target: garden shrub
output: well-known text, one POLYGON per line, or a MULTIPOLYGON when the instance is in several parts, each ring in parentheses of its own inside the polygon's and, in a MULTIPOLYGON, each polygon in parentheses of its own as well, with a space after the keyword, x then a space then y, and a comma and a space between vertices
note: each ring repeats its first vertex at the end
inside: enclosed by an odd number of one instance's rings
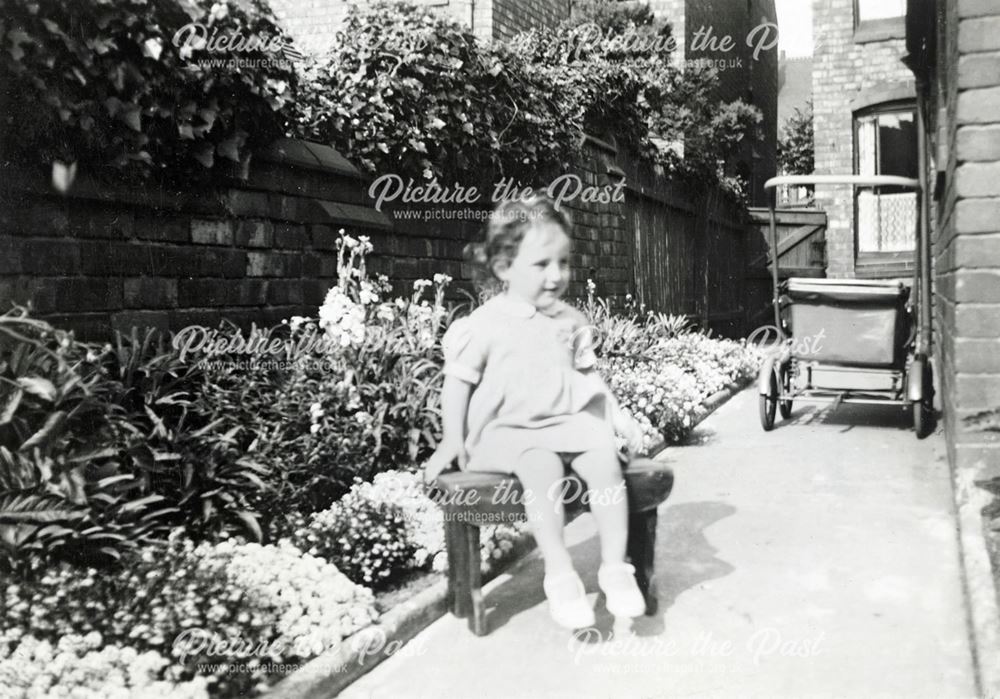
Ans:
POLYGON ((564 170, 576 149, 583 126, 581 114, 571 97, 528 68, 520 55, 501 43, 482 43, 464 26, 409 3, 377 1, 362 7, 351 5, 343 28, 330 52, 302 71, 303 93, 296 106, 303 135, 329 142, 370 173, 394 173, 419 180, 443 179, 448 184, 457 180, 467 186, 470 173, 483 174, 484 184, 501 173, 511 176, 564 170))
POLYGON ((650 58, 649 48, 654 48, 655 57, 666 60, 670 58, 676 46, 672 26, 667 22, 656 17, 649 5, 640 3, 599 0, 579 0, 572 5, 570 17, 560 22, 560 30, 570 33, 576 30, 575 36, 582 40, 590 40, 595 30, 608 42, 608 58, 650 58), (621 49, 615 50, 614 43, 617 39, 621 49))
POLYGON ((526 32, 507 42, 478 42, 467 28, 410 4, 380 0, 363 8, 351 7, 338 43, 325 55, 302 70, 303 97, 295 104, 301 135, 329 142, 370 173, 481 186, 503 175, 538 187, 566 169, 579 151, 583 132, 612 135, 620 145, 648 160, 663 163, 677 173, 704 182, 720 182, 733 189, 738 183, 726 174, 726 165, 761 118, 758 111, 742 102, 723 103, 710 97, 716 81, 714 70, 704 67, 678 68, 669 61, 670 51, 624 52, 614 37, 632 29, 667 38, 670 30, 641 13, 623 13, 598 2, 557 29, 526 32), (602 32, 600 42, 581 37, 582 24, 596 24, 602 32), (655 145, 655 138, 675 145, 664 149, 655 145), (469 172, 484 180, 469 183, 469 172))
POLYGON ((76 342, 72 335, 30 317, 20 307, 0 316, 0 570, 29 574, 34 566, 44 566, 58 559, 94 564, 107 562, 165 530, 171 510, 165 507, 163 496, 141 491, 141 483, 130 470, 129 460, 121 453, 114 415, 117 392, 102 363, 102 353, 95 347, 76 342))
POLYGON ((134 331, 128 336, 119 335, 105 356, 109 376, 115 389, 111 392, 122 447, 129 456, 131 469, 138 479, 144 492, 156 493, 178 511, 174 522, 183 525, 199 536, 216 536, 224 532, 242 532, 260 540, 261 530, 250 503, 253 496, 266 489, 263 479, 268 472, 248 446, 254 435, 211 399, 219 397, 206 391, 207 378, 203 367, 184 358, 157 331, 148 331, 141 337, 134 331))
POLYGON ((533 31, 506 42, 480 42, 469 30, 424 8, 398 1, 350 5, 343 29, 327 55, 297 59, 294 69, 271 49, 288 43, 263 0, 128 0, 122 3, 0 0, 0 33, 6 50, 0 53, 0 108, 7 117, 0 125, 2 160, 26 164, 77 164, 99 175, 137 173, 175 179, 204 175, 227 160, 223 173, 245 175, 252 150, 286 134, 331 144, 367 172, 488 187, 502 175, 536 187, 567 171, 579 152, 583 132, 614 136, 620 145, 683 176, 739 189, 726 165, 760 120, 759 112, 741 102, 723 103, 710 97, 716 76, 709 68, 673 66, 668 48, 652 51, 623 50, 620 38, 629 31, 666 41, 671 31, 645 9, 594 0, 575 9, 573 17, 556 30, 533 31), (176 32, 195 20, 212 36, 261 38, 254 50, 224 53, 174 40, 176 32), (598 43, 572 38, 582 25, 596 25, 602 33, 598 43), (247 59, 238 69, 226 63, 227 59, 247 59))
POLYGON ((253 149, 287 133, 286 103, 295 98, 296 75, 290 66, 267 60, 282 57, 265 50, 220 53, 174 41, 176 31, 195 21, 205 26, 210 35, 268 38, 280 43, 283 36, 265 3, 258 0, 125 0, 121 2, 82 0, 66 3, 53 0, 0 0, 0 114, 0 160, 29 164, 75 163, 103 177, 113 172, 183 178, 207 172, 220 160, 246 166, 253 149), (241 58, 251 62, 239 68, 200 60, 241 58))
POLYGON ((777 162, 783 174, 798 175, 812 175, 815 169, 813 113, 812 101, 806 104, 805 109, 795 108, 794 113, 788 117, 782 128, 777 147, 777 162))
POLYGON ((104 346, 76 341, 73 335, 31 318, 20 308, 0 316, 0 567, 27 573, 31 565, 61 558, 95 566, 121 557, 123 552, 164 536, 171 526, 183 526, 197 536, 216 536, 224 532, 241 532, 259 538, 260 530, 249 497, 264 488, 265 469, 245 452, 244 428, 206 399, 204 373, 195 365, 182 361, 156 332, 120 336, 104 346))

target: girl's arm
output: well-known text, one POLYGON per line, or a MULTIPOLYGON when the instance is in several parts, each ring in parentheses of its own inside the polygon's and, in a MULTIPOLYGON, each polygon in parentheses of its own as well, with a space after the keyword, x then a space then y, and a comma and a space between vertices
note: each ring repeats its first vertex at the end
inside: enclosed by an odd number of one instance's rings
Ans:
POLYGON ((424 478, 426 482, 431 482, 456 459, 460 468, 464 470, 468 459, 464 445, 466 420, 472 388, 471 384, 451 375, 445 375, 441 398, 442 410, 443 436, 440 444, 425 466, 424 478))
POLYGON ((640 453, 643 446, 643 436, 641 430, 633 418, 628 415, 622 408, 610 388, 593 366, 580 371, 591 380, 599 383, 603 388, 609 402, 610 414, 615 433, 625 439, 628 450, 632 455, 640 453))

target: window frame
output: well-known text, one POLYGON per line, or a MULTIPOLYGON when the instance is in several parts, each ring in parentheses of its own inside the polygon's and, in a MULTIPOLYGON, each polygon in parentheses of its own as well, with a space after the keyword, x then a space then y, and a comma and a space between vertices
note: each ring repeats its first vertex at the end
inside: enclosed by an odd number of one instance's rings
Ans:
MULTIPOLYGON (((907 276, 915 270, 914 251, 892 251, 876 252, 860 250, 859 219, 859 187, 852 188, 852 227, 855 273, 858 278, 877 278, 896 275, 907 276)), ((908 113, 912 115, 915 124, 917 119, 915 99, 906 98, 868 105, 852 112, 852 172, 859 175, 861 157, 859 139, 859 122, 862 118, 875 115, 908 113)), ((919 225, 919 211, 916 211, 917 222, 919 225)), ((915 228, 914 236, 920 234, 915 228)), ((915 145, 919 150, 919 140, 915 145)), ((919 193, 916 205, 919 206, 919 193)))
POLYGON ((906 39, 906 29, 905 25, 906 15, 905 7, 902 14, 898 16, 867 20, 860 20, 860 8, 862 0, 853 0, 854 38, 854 43, 865 43, 898 39, 906 39))

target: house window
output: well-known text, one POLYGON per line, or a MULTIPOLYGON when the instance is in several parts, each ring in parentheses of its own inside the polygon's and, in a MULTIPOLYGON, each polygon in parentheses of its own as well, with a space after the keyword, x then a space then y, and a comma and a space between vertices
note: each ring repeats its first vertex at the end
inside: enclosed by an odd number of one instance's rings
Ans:
POLYGON ((906 0, 855 0, 854 10, 855 26, 854 41, 860 43, 864 43, 905 37, 906 0))
MULTIPOLYGON (((914 109, 910 106, 904 107, 897 106, 869 111, 855 116, 856 172, 861 175, 894 175, 916 179, 918 175, 917 133, 914 109)), ((899 257, 899 253, 913 253, 917 223, 917 197, 915 192, 902 187, 878 187, 858 187, 856 191, 856 228, 857 250, 859 261, 866 256, 889 254, 893 257, 899 257)))
POLYGON ((870 21, 904 17, 906 13, 906 0, 856 0, 856 5, 857 9, 856 16, 858 23, 870 21))

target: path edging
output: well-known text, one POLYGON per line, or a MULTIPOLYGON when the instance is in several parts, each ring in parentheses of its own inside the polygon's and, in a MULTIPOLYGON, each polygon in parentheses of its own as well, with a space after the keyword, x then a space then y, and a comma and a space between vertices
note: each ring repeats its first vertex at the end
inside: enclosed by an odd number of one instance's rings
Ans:
MULTIPOLYGON (((310 661, 306 665, 280 681, 264 695, 270 699, 323 699, 334 696, 393 654, 386 649, 401 646, 448 612, 447 577, 382 615, 376 623, 363 629, 343 640, 340 646, 325 652, 310 661), (378 652, 371 653, 371 643, 382 643, 378 652)), ((745 387, 734 382, 705 399, 701 405, 703 412, 692 425, 692 429, 745 387)), ((503 567, 507 570, 521 561, 535 546, 531 546, 509 560, 503 567)), ((650 455, 653 459, 668 447, 663 441, 650 448, 650 455)))
POLYGON ((316 699, 332 697, 379 664, 391 654, 390 648, 399 647, 446 613, 448 607, 446 577, 385 613, 373 624, 344 639, 339 646, 321 654, 271 688, 265 695, 277 699, 316 699))
POLYGON ((976 485, 971 471, 961 471, 954 475, 955 499, 961 560, 964 573, 964 582, 979 695, 988 699, 1000 698, 1000 665, 996 662, 1000 655, 1000 607, 997 600, 997 593, 983 529, 982 509, 992 501, 990 494, 976 485))

